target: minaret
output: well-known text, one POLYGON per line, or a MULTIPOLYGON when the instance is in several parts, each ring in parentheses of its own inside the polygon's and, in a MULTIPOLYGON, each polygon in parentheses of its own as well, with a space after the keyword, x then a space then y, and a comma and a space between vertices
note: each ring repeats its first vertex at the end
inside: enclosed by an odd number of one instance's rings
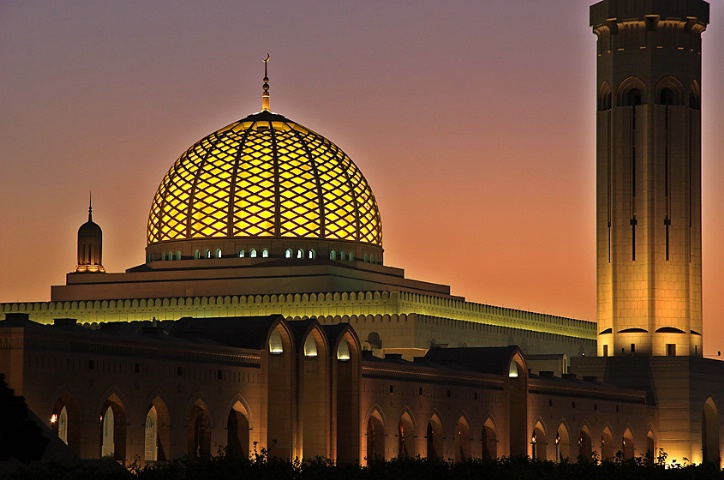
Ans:
POLYGON ((604 0, 592 6, 590 22, 597 37, 597 267, 598 355, 702 356, 701 238, 701 35, 709 22, 709 5, 701 0, 663 1, 604 0))
POLYGON ((77 266, 75 270, 76 273, 105 273, 105 269, 102 265, 102 230, 92 219, 92 196, 89 200, 88 221, 81 226, 78 231, 77 244, 77 266))

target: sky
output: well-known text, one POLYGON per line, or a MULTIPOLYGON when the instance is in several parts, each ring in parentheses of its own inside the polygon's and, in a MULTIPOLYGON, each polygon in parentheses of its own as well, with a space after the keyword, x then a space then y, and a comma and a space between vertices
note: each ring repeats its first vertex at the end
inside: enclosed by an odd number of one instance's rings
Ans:
MULTIPOLYGON (((388 1, 108 1, 0 1, 0 10, 0 247, 4 253, 0 273, 0 302, 49 301, 51 285, 60 285, 75 266, 76 230, 86 220, 89 190, 93 193, 94 219, 104 231, 104 266, 114 273, 144 262, 146 221, 153 196, 166 171, 180 154, 202 137, 261 108, 262 59, 269 53, 271 109, 331 139, 355 161, 372 187, 381 210, 386 265, 405 268, 407 277, 451 285, 451 292, 473 301, 595 321, 595 38, 588 24, 588 0, 388 1)), ((703 284, 705 355, 724 349, 724 61, 724 0, 712 0, 710 26, 703 35, 703 284)))

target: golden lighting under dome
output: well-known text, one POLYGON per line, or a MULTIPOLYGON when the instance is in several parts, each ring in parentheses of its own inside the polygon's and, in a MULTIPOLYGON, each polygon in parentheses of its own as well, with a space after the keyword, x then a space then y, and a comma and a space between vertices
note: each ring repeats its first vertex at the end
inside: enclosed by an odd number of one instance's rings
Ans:
POLYGON ((291 237, 350 241, 381 246, 382 237, 380 215, 373 193, 361 172, 347 155, 334 144, 322 136, 278 114, 262 111, 225 127, 200 140, 186 151, 167 172, 154 198, 148 221, 148 244, 171 241, 219 237, 291 237))

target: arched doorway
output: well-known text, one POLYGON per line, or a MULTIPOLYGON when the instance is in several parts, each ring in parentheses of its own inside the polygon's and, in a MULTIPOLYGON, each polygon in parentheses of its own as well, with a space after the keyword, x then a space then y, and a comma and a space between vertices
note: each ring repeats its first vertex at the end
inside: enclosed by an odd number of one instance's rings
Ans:
POLYGON ((497 436, 495 427, 492 419, 488 418, 483 425, 481 441, 482 445, 482 460, 487 461, 497 460, 497 436))
POLYGON ((469 425, 465 418, 462 415, 457 422, 455 430, 455 461, 460 462, 468 460, 471 458, 471 437, 469 425))
POLYGON ((300 408, 302 455, 302 459, 311 459, 317 457, 329 457, 329 365, 328 344, 325 337, 321 332, 319 326, 311 328, 304 341, 302 355, 299 361, 301 385, 300 390, 300 408))
POLYGON ((245 458, 249 456, 249 422, 247 412, 241 402, 237 401, 230 410, 227 419, 227 449, 229 454, 240 456, 245 458))
POLYGON ((431 418, 428 423, 426 432, 427 456, 428 459, 439 459, 443 458, 443 445, 442 424, 438 416, 435 413, 431 418))
POLYGON ((509 454, 511 457, 520 456, 524 457, 528 455, 528 439, 527 382, 527 370, 522 355, 518 352, 513 357, 509 364, 507 381, 508 393, 509 425, 509 454))
POLYGON ((361 375, 360 370, 360 349, 359 342, 351 329, 344 334, 337 345, 336 359, 333 359, 335 380, 336 398, 336 420, 337 462, 348 463, 357 463, 359 458, 360 443, 360 397, 359 392, 361 375))
POLYGON ((126 424, 125 411, 118 397, 114 394, 105 402, 101 410, 100 420, 101 424, 101 457, 111 457, 116 460, 121 462, 125 462, 126 438, 126 424))
POLYGON ((74 399, 68 394, 63 394, 55 403, 51 417, 51 428, 53 432, 77 454, 79 453, 80 441, 80 426, 78 408, 74 399))
POLYGON ((158 414, 155 407, 151 406, 146 415, 144 426, 144 460, 147 462, 158 461, 158 414))
POLYGON ((531 458, 534 460, 540 460, 544 461, 547 460, 547 442, 545 428, 539 420, 534 427, 531 437, 531 458))
POLYGON ((613 461, 615 456, 615 450, 614 446, 612 432, 608 426, 603 429, 601 440, 601 461, 613 461))
POLYGON ((385 436, 384 423, 381 415, 378 410, 374 410, 368 419, 366 435, 367 439, 367 463, 369 464, 377 460, 385 460, 385 436))
POLYGON ((592 442, 590 432, 585 425, 579 433, 578 446, 578 462, 590 462, 592 458, 592 442))
POLYGON ((187 433, 187 452, 190 457, 200 457, 210 455, 210 418, 207 410, 203 402, 197 401, 192 408, 189 417, 187 433))
POLYGON ((635 448, 633 436, 631 431, 628 427, 624 433, 622 440, 622 448, 621 448, 623 455, 623 459, 630 459, 634 458, 635 454, 635 448))
POLYGON ((715 462, 720 461, 720 440, 719 433, 720 425, 718 411, 716 405, 711 397, 708 397, 704 405, 702 415, 702 457, 704 462, 715 462))
POLYGON ((654 463, 656 457, 655 442, 655 438, 653 433, 650 429, 647 434, 647 444, 646 459, 647 463, 652 464, 654 463))
POLYGON ((560 463, 562 461, 570 458, 570 436, 569 431, 567 427, 564 423, 560 423, 558 427, 554 441, 554 445, 556 450, 555 454, 556 458, 556 463, 560 463))
POLYGON ((412 418, 408 412, 404 412, 401 416, 398 425, 398 457, 405 458, 414 457, 416 453, 415 446, 415 438, 412 418))
POLYGON ((147 462, 160 461, 164 461, 168 459, 167 454, 170 442, 170 424, 168 411, 165 404, 160 398, 156 397, 152 402, 147 412, 144 427, 145 432, 144 441, 144 460, 147 462))
POLYGON ((293 418, 293 407, 296 403, 295 391, 292 387, 294 357, 290 332, 285 323, 279 322, 270 330, 268 341, 267 373, 268 379, 268 428, 266 449, 268 449, 270 456, 292 461, 293 432, 291 427, 294 423, 293 418))

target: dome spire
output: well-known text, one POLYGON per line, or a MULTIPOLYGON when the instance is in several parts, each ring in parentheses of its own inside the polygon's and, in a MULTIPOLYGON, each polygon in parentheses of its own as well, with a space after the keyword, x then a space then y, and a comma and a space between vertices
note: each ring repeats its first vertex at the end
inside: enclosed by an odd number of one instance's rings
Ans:
POLYGON ((267 57, 263 60, 264 64, 264 68, 265 72, 263 80, 264 82, 263 86, 262 103, 262 111, 269 112, 270 110, 269 87, 268 80, 269 82, 267 67, 267 65, 270 59, 270 55, 267 53, 267 57))

